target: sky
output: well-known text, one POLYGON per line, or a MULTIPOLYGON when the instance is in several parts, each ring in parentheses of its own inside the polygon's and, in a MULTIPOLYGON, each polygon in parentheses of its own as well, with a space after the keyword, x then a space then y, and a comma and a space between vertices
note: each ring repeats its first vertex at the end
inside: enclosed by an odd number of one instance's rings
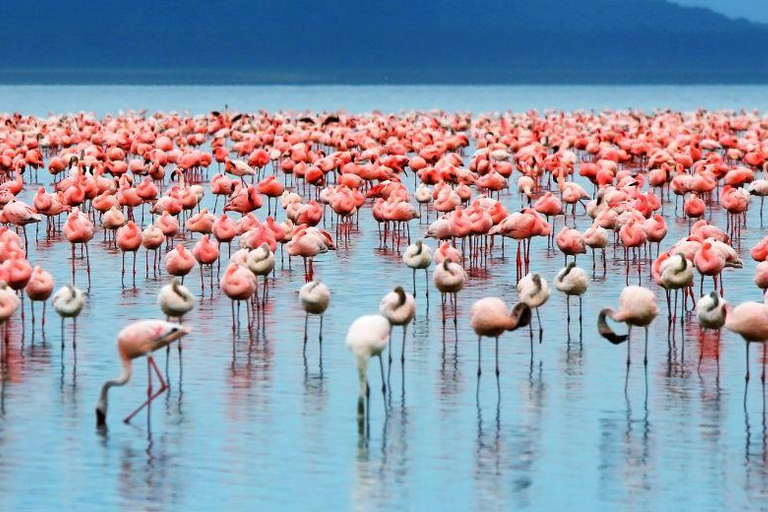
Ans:
POLYGON ((684 6, 705 7, 711 9, 716 12, 721 13, 733 18, 743 17, 752 21, 764 23, 768 23, 768 0, 673 0, 674 2, 684 6))

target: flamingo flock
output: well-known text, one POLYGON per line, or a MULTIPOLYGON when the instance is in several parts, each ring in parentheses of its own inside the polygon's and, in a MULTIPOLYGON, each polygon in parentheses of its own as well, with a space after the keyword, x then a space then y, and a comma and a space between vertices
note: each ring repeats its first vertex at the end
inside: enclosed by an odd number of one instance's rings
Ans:
MULTIPOLYGON (((310 316, 319 316, 318 342, 322 351, 323 318, 331 304, 331 292, 315 262, 340 260, 362 233, 360 218, 370 216, 377 227, 378 251, 396 253, 404 269, 411 269, 411 293, 400 284, 408 274, 396 275, 376 313, 358 318, 350 327, 345 342, 355 357, 360 383, 359 416, 367 416, 370 397, 367 368, 370 357, 380 357, 383 390, 387 381, 381 357, 386 347, 391 372, 390 329, 402 326, 400 361, 405 372, 408 327, 419 313, 422 295, 429 316, 429 287, 440 292, 443 335, 449 315, 458 341, 459 295, 488 277, 489 262, 510 261, 506 274, 493 277, 510 283, 510 297, 487 297, 472 304, 469 324, 477 336, 479 378, 482 337, 496 339, 496 375, 501 334, 528 326, 531 348, 535 323, 542 343, 544 330, 539 310, 551 307, 549 281, 566 299, 566 323, 571 324, 570 298, 579 298, 579 326, 583 319, 583 298, 599 295, 609 267, 623 273, 625 286, 616 308, 601 309, 596 332, 613 344, 626 344, 630 366, 632 327, 645 329, 644 364, 648 364, 648 327, 660 314, 657 297, 664 296, 669 327, 695 319, 703 329, 730 329, 746 340, 748 381, 750 345, 768 340, 768 306, 764 301, 729 304, 725 285, 744 264, 742 241, 753 197, 760 197, 759 222, 768 190, 768 124, 758 112, 695 111, 507 112, 490 114, 414 112, 399 115, 297 112, 223 112, 195 115, 159 112, 96 116, 83 113, 41 117, 0 113, 0 318, 4 353, 12 343, 9 324, 26 322, 25 310, 30 309, 32 329, 37 328, 35 303, 42 303, 40 327, 44 332, 47 300, 62 319, 61 342, 64 347, 64 319, 73 319, 72 348, 76 347, 76 318, 93 299, 90 292, 106 247, 120 253, 122 289, 137 289, 139 253, 144 252, 144 279, 164 282, 156 300, 165 320, 143 320, 125 327, 116 338, 123 373, 103 386, 97 407, 98 424, 105 425, 109 389, 128 383, 133 359, 147 357, 150 386, 146 402, 126 418, 127 422, 167 388, 153 358, 154 352, 180 340, 192 330, 182 322, 199 301, 219 295, 230 299, 233 333, 240 327, 243 307, 247 329, 258 329, 269 308, 270 288, 282 286, 277 272, 294 272, 293 259, 302 258, 304 283, 295 305, 305 312, 303 348, 306 352, 310 316), (54 275, 34 261, 42 242, 69 244, 71 275, 54 295, 54 275), (540 272, 541 257, 561 252, 564 268, 549 277, 540 272), (668 238, 671 224, 686 225, 686 236, 674 241, 668 238), (184 282, 199 268, 199 294, 184 282), (627 325, 627 335, 614 332, 607 320, 627 325), (424 270, 424 292, 418 291, 417 272, 424 270), (712 223, 717 212, 725 214, 725 226, 712 223), (37 182, 44 169, 51 175, 46 185, 37 182), (152 390, 153 374, 161 388, 152 390)), ((761 296, 768 288, 768 236, 748 251, 757 264, 753 281, 761 296)))

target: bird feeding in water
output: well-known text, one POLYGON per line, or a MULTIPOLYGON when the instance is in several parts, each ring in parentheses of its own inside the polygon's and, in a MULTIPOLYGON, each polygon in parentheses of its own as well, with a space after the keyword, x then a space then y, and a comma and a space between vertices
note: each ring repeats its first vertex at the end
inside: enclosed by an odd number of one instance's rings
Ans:
POLYGON ((127 423, 139 412, 167 389, 167 385, 153 358, 154 352, 167 346, 190 332, 191 328, 184 325, 158 320, 143 320, 130 324, 121 330, 117 338, 117 347, 122 366, 122 372, 117 379, 107 381, 103 384, 96 408, 97 426, 104 427, 106 423, 109 390, 113 387, 121 387, 128 383, 131 377, 133 360, 143 356, 147 358, 148 377, 147 400, 122 420, 127 423), (154 372, 160 382, 160 389, 153 393, 152 376, 154 372))
POLYGON ((647 365, 648 331, 648 326, 658 314, 658 308, 653 292, 640 286, 626 286, 620 294, 618 311, 611 308, 606 308, 600 311, 597 322, 599 334, 613 344, 618 345, 627 341, 627 355, 626 366, 630 367, 631 359, 630 355, 631 331, 632 327, 645 327, 645 342, 644 365, 647 365), (617 322, 625 323, 628 327, 628 333, 624 335, 616 334, 605 321, 607 317, 617 322))
POLYGON ((318 344, 322 349, 322 336, 323 316, 329 304, 331 294, 329 288, 316 277, 313 280, 303 285, 299 293, 300 301, 302 308, 305 312, 304 341, 303 345, 305 352, 308 335, 308 323, 310 315, 316 315, 320 317, 318 344))
POLYGON ((346 338, 346 346, 353 354, 355 358, 360 387, 357 411, 358 421, 361 426, 364 418, 370 418, 370 388, 367 376, 368 363, 371 357, 379 357, 382 385, 382 394, 386 394, 386 384, 381 354, 389 343, 391 324, 386 318, 380 315, 366 315, 358 318, 350 325, 346 338))

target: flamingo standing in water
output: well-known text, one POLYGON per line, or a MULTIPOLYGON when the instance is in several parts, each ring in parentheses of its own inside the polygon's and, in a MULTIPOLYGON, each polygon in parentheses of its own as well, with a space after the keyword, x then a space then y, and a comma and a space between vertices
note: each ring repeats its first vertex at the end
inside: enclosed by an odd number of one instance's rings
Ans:
MULTIPOLYGON (((725 306, 726 316, 725 324, 726 328, 739 335, 743 338, 746 343, 746 368, 745 381, 748 382, 750 378, 749 365, 749 349, 751 343, 763 343, 763 368, 761 376, 761 381, 765 384, 766 373, 765 369, 766 361, 766 341, 768 341, 768 304, 749 301, 741 304, 732 309, 727 305, 725 306)), ((746 402, 746 387, 745 389, 745 404, 746 402)))
POLYGON ((64 322, 66 318, 73 318, 73 349, 76 345, 77 319, 85 304, 84 292, 70 284, 66 284, 65 286, 59 289, 53 297, 52 304, 55 311, 61 318, 61 346, 64 347, 64 322))
POLYGON ((91 282, 90 263, 88 246, 88 242, 93 238, 94 232, 94 224, 76 207, 70 213, 65 223, 64 229, 64 233, 66 237, 71 244, 72 262, 72 282, 75 283, 75 245, 80 244, 85 249, 88 284, 90 290, 91 282))
POLYGON ((473 305, 471 309, 470 322, 473 329, 478 336, 478 362, 477 377, 481 376, 481 341, 483 336, 495 338, 495 370, 497 377, 500 373, 498 362, 498 341, 501 334, 506 331, 512 331, 529 324, 531 320, 531 310, 528 304, 521 302, 516 303, 508 314, 506 304, 499 298, 492 297, 478 300, 473 305))
POLYGON ((38 266, 33 269, 30 279, 25 288, 25 291, 30 300, 33 328, 35 323, 34 301, 43 302, 43 309, 41 323, 41 328, 45 328, 45 322, 46 302, 52 294, 54 285, 53 276, 48 272, 38 266))
POLYGON ((386 384, 381 354, 389 343, 391 324, 386 318, 380 315, 366 315, 358 318, 350 325, 346 338, 346 346, 354 355, 356 362, 360 387, 357 410, 359 426, 363 425, 364 418, 370 418, 370 388, 367 376, 367 369, 370 358, 377 356, 379 359, 382 383, 382 393, 386 394, 386 384))
MULTIPOLYGON (((263 276, 264 280, 262 303, 266 305, 267 293, 267 286, 268 276, 275 266, 275 257, 273 252, 265 241, 259 247, 254 250, 250 251, 246 257, 246 264, 249 270, 253 273, 255 278, 259 276, 263 276)), ((256 295, 258 301, 258 286, 257 284, 256 295)))
POLYGON ((9 287, 5 281, 0 280, 0 327, 4 329, 3 343, 7 343, 9 338, 9 330, 7 324, 8 321, 19 307, 20 301, 15 292, 9 287))
POLYGON ((192 253, 186 249, 183 245, 179 244, 166 254, 165 259, 165 267, 169 274, 180 277, 183 284, 184 278, 194 267, 196 263, 196 259, 192 253))
POLYGON ((127 224, 118 229, 116 235, 116 243, 122 253, 122 266, 121 281, 123 288, 125 285, 124 281, 125 271, 125 256, 126 252, 133 252, 132 282, 132 286, 136 288, 136 254, 142 243, 142 232, 133 221, 128 221, 127 224))
MULTIPOLYGON (((407 326, 415 315, 416 307, 415 299, 413 295, 407 294, 401 286, 396 286, 393 291, 388 293, 381 299, 379 310, 380 314, 388 320, 391 325, 402 326, 403 330, 401 357, 401 364, 405 363, 405 345, 407 326)), ((388 352, 388 358, 390 365, 392 361, 391 345, 388 352)))
POLYGON ((446 301, 446 295, 450 295, 453 303, 454 327, 456 330, 458 321, 457 306, 457 294, 464 288, 467 278, 466 273, 462 266, 454 262, 451 257, 446 257, 441 263, 436 266, 433 276, 433 281, 436 288, 441 292, 442 318, 443 328, 445 328, 446 320, 446 313, 445 309, 446 301))
MULTIPOLYGON (((668 309, 670 304, 669 295, 669 290, 674 290, 675 294, 674 302, 675 306, 670 316, 673 323, 676 321, 678 294, 680 288, 684 290, 691 286, 693 282, 693 271, 694 265, 682 252, 663 261, 660 268, 661 274, 660 276, 661 284, 667 292, 668 309)), ((685 300, 681 304, 681 322, 684 317, 685 300)))
MULTIPOLYGON (((517 283, 517 290, 521 301, 526 303, 531 309, 536 311, 536 315, 539 326, 539 342, 541 343, 543 335, 543 327, 541 322, 538 308, 548 301, 550 294, 550 290, 547 281, 535 272, 534 274, 527 274, 517 283)), ((529 323, 529 326, 533 324, 529 323)))
POLYGON ((579 321, 581 324, 582 318, 582 297, 589 285, 589 278, 587 274, 583 269, 576 267, 575 262, 569 262, 566 267, 560 270, 554 280, 555 287, 560 291, 566 294, 567 306, 567 321, 570 322, 570 297, 575 294, 579 299, 579 321))
POLYGON ((645 327, 645 346, 644 365, 647 366, 648 333, 648 326, 658 314, 658 307, 653 292, 640 286, 627 286, 622 291, 619 298, 619 311, 609 308, 602 309, 598 316, 598 331, 600 335, 615 345, 627 342, 627 355, 626 366, 630 367, 631 327, 645 327), (606 316, 615 321, 627 324, 629 330, 627 335, 617 335, 606 322, 606 316))
POLYGON ((722 328, 726 321, 726 309, 728 302, 720 297, 718 293, 713 290, 708 294, 701 297, 696 304, 696 316, 702 328, 718 330, 722 328))
POLYGON ((403 260, 407 266, 413 270, 413 295, 415 298, 416 292, 416 271, 423 269, 425 272, 425 282, 426 280, 425 292, 427 304, 427 309, 429 304, 429 296, 428 289, 429 285, 428 274, 428 269, 433 260, 432 249, 421 240, 417 240, 415 244, 408 246, 403 255, 403 260))
POLYGON ((192 252, 200 267, 201 287, 201 294, 205 294, 205 282, 203 270, 203 266, 209 266, 211 274, 210 279, 211 297, 213 294, 213 263, 219 258, 219 251, 218 244, 210 240, 209 235, 204 235, 195 245, 192 252))
POLYGON ((181 322, 186 314, 193 310, 196 302, 194 295, 183 285, 178 277, 174 277, 171 283, 162 287, 158 294, 157 298, 158 304, 165 315, 169 318, 176 318, 181 322))
POLYGON ((153 358, 153 353, 179 339, 192 331, 188 326, 157 320, 143 320, 130 324, 119 332, 117 339, 117 347, 122 366, 121 375, 116 379, 106 381, 102 387, 96 408, 97 426, 103 428, 106 424, 109 391, 112 387, 123 386, 129 382, 132 371, 132 361, 140 357, 147 357, 148 379, 147 400, 135 410, 123 419, 127 424, 134 416, 166 390, 167 386, 153 358), (160 382, 160 389, 153 394, 152 376, 154 372, 160 382))
POLYGON ((31 207, 25 203, 14 199, 5 205, 2 209, 2 213, 7 222, 22 228, 24 237, 24 243, 25 255, 27 255, 29 247, 26 229, 27 224, 39 223, 42 217, 31 207))
MULTIPOLYGON (((232 330, 235 331, 236 325, 235 302, 238 302, 238 318, 237 323, 239 323, 239 302, 249 300, 254 294, 257 288, 256 279, 252 273, 246 268, 234 262, 230 262, 220 283, 220 286, 223 293, 232 300, 232 330)), ((248 319, 248 326, 251 327, 250 314, 250 309, 246 308, 248 319)))
POLYGON ((322 334, 323 316, 330 302, 330 291, 326 285, 321 282, 319 278, 314 278, 313 280, 303 285, 299 293, 300 303, 305 312, 304 349, 305 353, 308 336, 308 323, 310 315, 316 315, 320 316, 319 336, 318 340, 320 348, 322 349, 322 334))

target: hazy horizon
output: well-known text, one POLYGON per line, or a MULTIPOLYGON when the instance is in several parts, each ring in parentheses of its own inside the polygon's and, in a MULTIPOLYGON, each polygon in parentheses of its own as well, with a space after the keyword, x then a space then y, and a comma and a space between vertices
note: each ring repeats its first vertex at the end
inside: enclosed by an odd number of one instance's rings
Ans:
POLYGON ((145 0, 135 0, 127 10, 119 0, 87 1, 74 5, 44 0, 34 3, 15 3, 5 8, 6 19, 15 20, 0 31, 0 83, 89 83, 186 84, 341 83, 352 84, 459 83, 463 84, 510 83, 768 83, 768 24, 754 23, 768 14, 768 6, 751 10, 747 1, 680 0, 676 3, 665 0, 541 0, 536 2, 489 0, 482 7, 459 0, 391 0, 387 4, 341 0, 330 2, 296 0, 274 3, 264 0, 232 0, 214 9, 204 0, 186 0, 182 17, 177 6, 145 0), (734 18, 752 13, 751 21, 734 18))

